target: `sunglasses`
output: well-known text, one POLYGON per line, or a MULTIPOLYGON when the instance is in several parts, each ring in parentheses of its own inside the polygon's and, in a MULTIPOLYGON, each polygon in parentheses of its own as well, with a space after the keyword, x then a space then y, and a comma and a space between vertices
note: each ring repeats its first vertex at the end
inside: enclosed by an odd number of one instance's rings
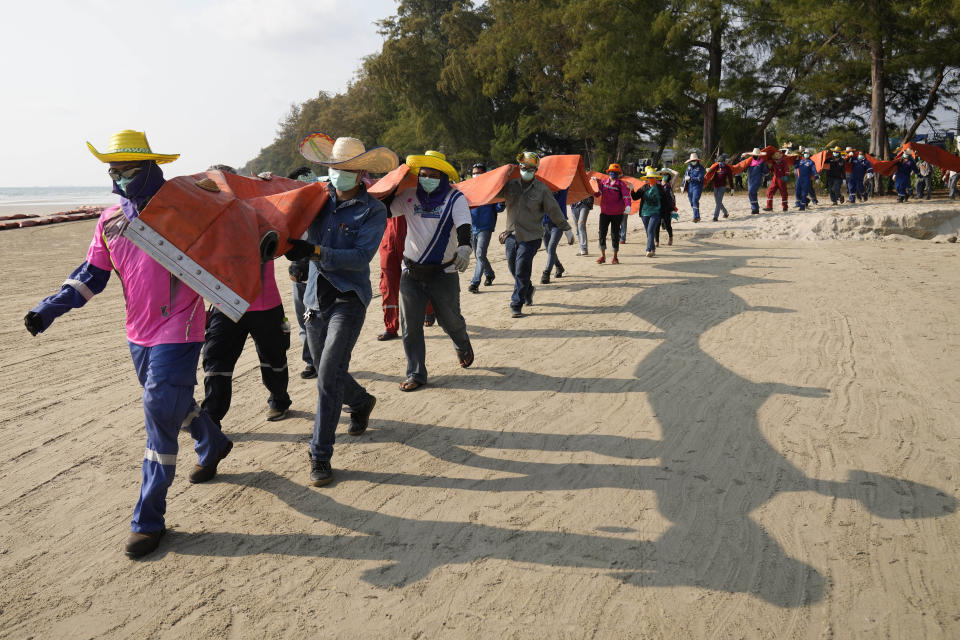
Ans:
POLYGON ((138 166, 124 170, 117 168, 112 168, 108 169, 108 174, 113 181, 118 181, 122 178, 126 179, 130 179, 137 175, 141 171, 141 167, 138 166))

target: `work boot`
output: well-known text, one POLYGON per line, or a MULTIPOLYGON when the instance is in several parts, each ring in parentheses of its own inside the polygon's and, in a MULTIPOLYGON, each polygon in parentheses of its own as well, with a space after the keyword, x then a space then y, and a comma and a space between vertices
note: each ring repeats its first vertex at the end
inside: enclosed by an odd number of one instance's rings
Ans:
POLYGON ((487 276, 484 282, 484 286, 491 286, 493 283, 495 276, 487 276))
POLYGON ((562 266, 557 266, 556 268, 554 277, 557 278, 561 278, 565 270, 562 266))
POLYGON ((535 286, 531 284, 528 291, 526 295, 526 304, 532 306, 533 304, 533 295, 535 291, 535 286))
POLYGON ((218 464, 230 453, 233 447, 233 442, 228 440, 226 445, 213 462, 205 466, 199 464, 195 464, 194 468, 190 473, 188 477, 190 483, 201 483, 206 482, 212 479, 216 476, 218 464))
POLYGON ((479 283, 471 283, 468 287, 468 291, 472 293, 479 293, 479 283))
POLYGON ((542 274, 541 280, 541 284, 550 284, 550 275, 549 271, 544 271, 542 274))
POLYGON ((333 474, 332 467, 329 461, 323 461, 316 459, 311 454, 310 459, 311 466, 310 481, 313 486, 318 487, 330 484, 333 480, 333 474))
POLYGON ((270 407, 267 412, 266 417, 267 421, 277 421, 282 420, 287 417, 288 409, 281 409, 270 407))
POLYGON ((374 396, 370 395, 369 397, 359 409, 350 413, 350 425, 348 431, 348 435, 353 436, 358 436, 364 433, 368 426, 369 422, 369 417, 376 404, 377 400, 374 396))
POLYGON ((165 528, 158 531, 144 533, 132 532, 128 538, 125 547, 125 552, 128 557, 133 558, 140 558, 152 552, 158 548, 161 539, 165 533, 165 528))
POLYGON ((313 365, 307 365, 304 369, 300 374, 301 379, 313 379, 317 377, 317 371, 313 365))

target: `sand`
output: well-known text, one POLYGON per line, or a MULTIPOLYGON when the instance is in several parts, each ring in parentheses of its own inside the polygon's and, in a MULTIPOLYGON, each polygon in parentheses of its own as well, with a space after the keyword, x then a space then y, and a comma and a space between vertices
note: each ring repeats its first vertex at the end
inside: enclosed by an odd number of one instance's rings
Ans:
MULTIPOLYGON (((344 417, 334 459, 338 482, 322 489, 308 487, 307 446, 317 394, 312 382, 299 379, 298 344, 290 350, 293 409, 285 422, 267 422, 254 349, 249 342, 238 367, 233 405, 223 427, 237 445, 212 483, 190 486, 185 477, 195 460, 187 434, 181 436, 180 471, 168 495, 168 535, 157 554, 134 562, 121 554, 138 488, 144 440, 140 394, 123 333, 123 301, 118 282, 34 340, 22 327, 22 315, 82 261, 94 221, 17 230, 0 234, 3 303, 0 327, 0 433, 0 636, 15 638, 296 638, 312 636, 340 638, 948 638, 960 636, 960 521, 956 510, 960 488, 959 258, 955 239, 960 205, 943 199, 899 205, 889 200, 750 218, 744 197, 736 197, 728 222, 693 224, 685 202, 675 244, 646 259, 635 217, 618 266, 597 264, 564 244, 559 252, 568 274, 538 289, 531 315, 514 321, 506 311, 511 286, 499 244, 490 249, 498 279, 478 295, 460 296, 477 356, 473 368, 459 369, 451 343, 436 326, 426 332, 431 385, 412 394, 398 392, 405 362, 400 341, 381 343, 379 297, 371 304, 351 368, 379 401, 367 434, 346 437, 344 417)), ((281 266, 277 275, 289 306, 289 284, 281 266)))

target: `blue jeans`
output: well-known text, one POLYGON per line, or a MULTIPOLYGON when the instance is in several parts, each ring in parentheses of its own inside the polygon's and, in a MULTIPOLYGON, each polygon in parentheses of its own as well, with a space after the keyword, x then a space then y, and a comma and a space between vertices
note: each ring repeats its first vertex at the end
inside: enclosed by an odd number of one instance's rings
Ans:
POLYGON ((315 416, 313 435, 310 445, 310 454, 315 459, 329 461, 332 457, 336 430, 344 403, 353 410, 360 408, 370 397, 364 388, 358 384, 348 371, 352 351, 358 339, 366 313, 366 306, 354 295, 345 295, 327 303, 321 302, 322 308, 308 310, 305 324, 307 337, 317 370, 318 404, 315 416))
POLYGON ((626 243, 627 227, 629 216, 628 214, 623 214, 621 219, 620 236, 620 243, 626 243))
POLYGON ((585 253, 588 251, 587 244, 586 223, 590 210, 586 208, 581 208, 576 205, 572 205, 570 209, 574 220, 574 224, 581 253, 585 253))
POLYGON ((529 241, 519 242, 512 233, 505 242, 505 249, 508 269, 515 281, 515 287, 511 298, 510 309, 516 312, 520 312, 533 288, 531 281, 532 264, 535 254, 539 250, 542 240, 538 238, 529 241))
POLYGON ((425 347, 423 323, 428 302, 432 303, 437 322, 452 340, 456 350, 461 351, 468 350, 471 345, 466 330, 466 325, 460 309, 460 293, 459 274, 442 272, 420 280, 414 279, 406 269, 401 275, 400 286, 400 322, 403 346, 407 359, 406 376, 422 384, 427 382, 427 370, 425 364, 425 347))
POLYGON ((718 220, 721 213, 728 215, 728 212, 723 203, 724 196, 726 192, 725 186, 718 188, 714 188, 715 208, 713 216, 713 220, 718 220))
POLYGON ((165 500, 168 488, 174 479, 178 446, 178 435, 181 428, 187 428, 196 442, 195 447, 199 463, 205 466, 214 462, 229 442, 215 421, 196 405, 193 394, 196 383, 196 374, 202 343, 164 344, 148 347, 128 343, 139 382, 144 389, 142 397, 147 438, 146 449, 142 466, 142 482, 140 496, 134 511, 131 527, 133 532, 148 533, 164 529, 165 500))
POLYGON ((562 230, 554 225, 544 225, 544 231, 543 242, 547 255, 547 261, 544 273, 549 274, 555 265, 559 273, 565 270, 556 254, 557 247, 563 234, 562 230))
POLYGON ((647 252, 655 251, 655 238, 660 222, 660 215, 642 215, 641 217, 645 228, 647 240, 646 249, 647 252))
POLYGON ((493 231, 488 230, 477 232, 472 234, 472 245, 476 259, 476 263, 474 275, 470 282, 470 285, 479 285, 483 275, 492 280, 496 277, 487 256, 488 249, 493 231))
POLYGON ((302 345, 302 358, 303 362, 310 366, 313 366, 313 360, 306 335, 304 316, 306 309, 303 298, 306 287, 306 282, 293 282, 293 299, 295 312, 299 328, 299 335, 302 345))

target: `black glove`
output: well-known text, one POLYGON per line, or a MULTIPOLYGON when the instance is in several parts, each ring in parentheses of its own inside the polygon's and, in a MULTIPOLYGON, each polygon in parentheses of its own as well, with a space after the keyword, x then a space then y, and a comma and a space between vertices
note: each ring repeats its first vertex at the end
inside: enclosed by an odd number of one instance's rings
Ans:
POLYGON ((309 257, 314 254, 315 249, 315 245, 306 241, 298 239, 289 239, 288 241, 293 247, 284 254, 288 260, 294 261, 309 257))
POLYGON ((30 310, 24 317, 24 323, 28 331, 34 336, 35 336, 43 330, 43 322, 40 314, 30 310))

